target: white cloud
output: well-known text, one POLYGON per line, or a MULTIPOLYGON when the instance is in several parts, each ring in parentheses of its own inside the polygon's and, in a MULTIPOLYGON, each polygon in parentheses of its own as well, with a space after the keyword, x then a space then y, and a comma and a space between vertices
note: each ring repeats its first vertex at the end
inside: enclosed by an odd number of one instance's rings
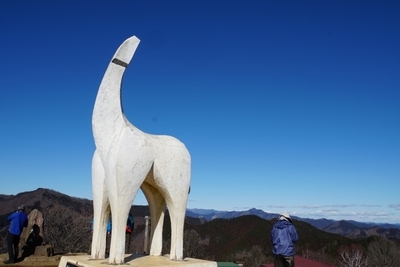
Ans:
MULTIPOLYGON (((264 211, 271 213, 278 213, 283 211, 288 212, 292 215, 304 218, 319 219, 323 218, 335 220, 353 220, 361 222, 392 223, 397 223, 400 219, 400 215, 395 212, 391 212, 391 210, 380 204, 334 204, 324 205, 315 204, 311 205, 268 205, 264 211)), ((386 206, 400 211, 400 203, 386 206)))
POLYGON ((293 208, 312 209, 316 209, 329 208, 345 208, 357 206, 356 204, 334 204, 332 205, 301 205, 291 206, 293 208))
POLYGON ((398 204, 392 204, 388 205, 388 207, 393 208, 397 210, 400 210, 400 203, 396 203, 398 204))
POLYGON ((362 204, 359 206, 368 207, 382 207, 382 205, 376 204, 362 204))
POLYGON ((287 207, 283 205, 282 205, 267 205, 267 208, 275 208, 282 209, 287 207))

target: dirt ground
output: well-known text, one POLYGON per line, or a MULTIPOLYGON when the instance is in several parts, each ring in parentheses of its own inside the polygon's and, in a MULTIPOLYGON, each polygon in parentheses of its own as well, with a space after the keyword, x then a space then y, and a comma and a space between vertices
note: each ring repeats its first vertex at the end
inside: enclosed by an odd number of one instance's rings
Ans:
POLYGON ((60 260, 62 255, 57 255, 49 257, 45 256, 31 256, 26 258, 22 261, 12 264, 5 264, 2 262, 8 259, 8 255, 6 254, 0 254, 0 266, 24 267, 32 266, 39 267, 43 266, 44 267, 58 267, 59 263, 60 260))

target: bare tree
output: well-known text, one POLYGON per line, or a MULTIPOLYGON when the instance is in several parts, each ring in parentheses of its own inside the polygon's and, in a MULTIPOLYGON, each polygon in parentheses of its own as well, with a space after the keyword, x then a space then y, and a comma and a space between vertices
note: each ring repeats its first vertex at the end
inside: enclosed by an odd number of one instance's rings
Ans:
POLYGON ((249 252, 245 250, 240 250, 242 251, 237 251, 228 255, 227 260, 227 261, 239 263, 239 262, 242 263, 249 257, 250 257, 250 253, 249 252))
POLYGON ((374 241, 372 241, 368 247, 368 253, 371 265, 375 267, 387 267, 400 266, 400 255, 399 248, 391 241, 382 237, 376 237, 374 241))
POLYGON ((43 211, 44 217, 44 241, 52 246, 55 252, 88 252, 91 242, 91 231, 90 227, 92 215, 88 214, 83 215, 72 211, 70 209, 59 207, 52 207, 43 211))
POLYGON ((364 250, 359 246, 353 244, 348 246, 343 246, 339 248, 339 255, 338 262, 340 267, 364 267, 368 266, 367 264, 367 260, 364 254, 364 250))
POLYGON ((243 263, 247 267, 259 267, 266 263, 268 260, 261 246, 257 245, 253 245, 250 250, 243 250, 237 251, 231 254, 227 257, 227 261, 229 261, 239 263, 243 263))
POLYGON ((198 258, 202 258, 204 255, 205 250, 204 249, 203 245, 201 243, 202 240, 200 234, 198 234, 195 230, 191 229, 192 230, 187 230, 184 232, 183 249, 184 253, 184 257, 198 258))
POLYGON ((267 258, 266 257, 264 254, 262 247, 258 245, 256 245, 252 247, 249 252, 250 256, 250 257, 247 258, 246 262, 246 266, 253 267, 258 267, 262 266, 262 264, 266 263, 267 258))

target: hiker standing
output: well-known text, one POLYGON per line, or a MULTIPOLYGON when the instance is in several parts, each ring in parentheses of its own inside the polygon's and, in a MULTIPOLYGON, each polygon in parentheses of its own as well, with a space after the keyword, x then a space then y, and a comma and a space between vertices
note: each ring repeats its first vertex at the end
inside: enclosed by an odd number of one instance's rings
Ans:
POLYGON ((17 211, 8 216, 7 220, 10 221, 7 238, 7 247, 9 259, 3 262, 4 264, 8 264, 17 262, 19 251, 18 244, 19 246, 20 236, 24 227, 27 227, 28 223, 28 218, 25 212, 25 205, 19 206, 17 211))
POLYGON ((272 228, 271 235, 271 240, 273 245, 274 263, 274 267, 294 267, 294 254, 295 256, 294 242, 298 241, 299 238, 296 231, 291 218, 289 214, 283 212, 278 218, 272 228))
MULTIPOLYGON (((107 232, 106 239, 106 254, 110 253, 109 252, 109 249, 111 241, 111 235, 112 227, 111 218, 110 216, 107 222, 106 231, 107 232)), ((92 218, 91 227, 91 232, 93 235, 94 225, 94 218, 92 218)), ((91 254, 91 244, 89 248, 88 254, 91 254)))
POLYGON ((133 217, 130 213, 128 216, 126 228, 125 243, 125 252, 127 255, 130 251, 130 247, 132 234, 134 230, 134 226, 135 222, 133 217))

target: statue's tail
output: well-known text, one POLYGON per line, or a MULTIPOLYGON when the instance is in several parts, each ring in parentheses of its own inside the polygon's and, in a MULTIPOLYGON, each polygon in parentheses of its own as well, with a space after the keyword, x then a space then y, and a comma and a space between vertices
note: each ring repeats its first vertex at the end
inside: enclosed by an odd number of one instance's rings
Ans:
POLYGON ((92 118, 92 128, 96 147, 100 155, 106 155, 101 152, 107 153, 112 141, 120 132, 124 125, 124 117, 121 102, 121 84, 123 75, 133 56, 138 46, 140 41, 136 36, 132 36, 123 42, 117 50, 108 66, 101 83, 99 89, 94 106, 92 118))

